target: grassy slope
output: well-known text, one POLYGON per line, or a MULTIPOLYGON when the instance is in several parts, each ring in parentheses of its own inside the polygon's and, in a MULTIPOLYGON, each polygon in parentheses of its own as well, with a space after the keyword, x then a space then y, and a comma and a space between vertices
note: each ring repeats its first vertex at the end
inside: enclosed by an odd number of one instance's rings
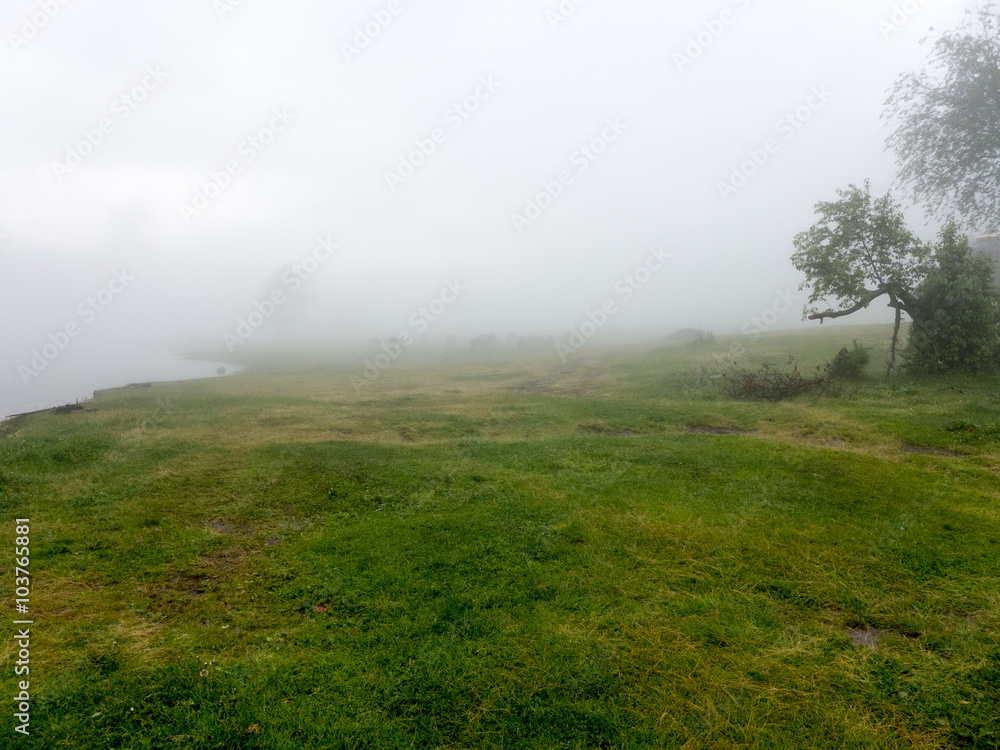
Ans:
MULTIPOLYGON (((85 414, 33 416, 0 425, 0 541, 11 550, 15 517, 32 517, 35 637, 32 647, 33 746, 49 748, 297 748, 1000 747, 1000 582, 1000 450, 996 428, 1000 382, 906 383, 886 390, 874 369, 863 391, 837 399, 807 397, 776 405, 727 401, 695 374, 727 341, 713 346, 581 351, 575 360, 497 353, 414 352, 358 395, 348 381, 361 368, 313 356, 272 357, 275 368, 222 379, 102 392, 85 414), (746 434, 703 433, 707 426, 746 434)), ((883 347, 885 328, 836 329, 761 337, 743 361, 781 363, 791 351, 810 367, 856 336, 883 347)), ((14 696, 13 643, 7 639, 0 691, 14 696)))

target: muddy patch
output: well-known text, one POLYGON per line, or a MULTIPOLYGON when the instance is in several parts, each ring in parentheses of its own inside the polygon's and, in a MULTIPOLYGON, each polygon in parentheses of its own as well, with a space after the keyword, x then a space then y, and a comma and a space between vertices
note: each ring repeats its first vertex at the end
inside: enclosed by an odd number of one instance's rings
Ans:
POLYGON ((545 377, 539 380, 512 387, 508 390, 515 392, 540 393, 552 395, 551 390, 558 380, 576 368, 569 366, 561 366, 556 368, 545 377))
POLYGON ((204 595, 208 585, 209 578, 206 574, 178 573, 163 585, 155 588, 152 592, 151 599, 154 603, 159 601, 166 602, 175 602, 179 599, 198 599, 204 595))
POLYGON ((200 559, 201 565, 200 574, 214 579, 217 575, 230 573, 243 565, 246 560, 255 553, 249 549, 237 548, 231 548, 203 554, 200 559))
POLYGON ((932 447, 904 444, 902 447, 903 452, 914 455, 933 455, 953 457, 957 457, 962 455, 956 452, 932 447))
POLYGON ((600 425, 577 425, 577 429, 586 433, 620 437, 641 435, 646 433, 629 429, 612 428, 600 425))
POLYGON ((556 385, 565 378, 572 375, 577 377, 569 384, 578 386, 590 384, 597 378, 617 359, 621 356, 616 354, 603 357, 596 361, 584 361, 567 363, 556 367, 544 377, 538 380, 509 388, 510 391, 551 395, 559 397, 579 398, 584 395, 582 391, 563 388, 555 390, 556 385))
POLYGON ((730 425, 724 427, 700 425, 693 425, 688 428, 689 433, 702 434, 729 435, 753 435, 753 431, 743 429, 730 425))

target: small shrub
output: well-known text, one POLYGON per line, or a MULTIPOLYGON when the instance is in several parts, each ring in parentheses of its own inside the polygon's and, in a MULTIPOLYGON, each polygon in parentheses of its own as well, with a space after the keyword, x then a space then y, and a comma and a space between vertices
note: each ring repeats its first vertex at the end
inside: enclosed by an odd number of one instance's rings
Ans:
POLYGON ((689 341, 685 342, 685 346, 697 346, 714 344, 716 339, 715 338, 714 332, 707 332, 707 333, 699 331, 696 337, 689 341))
POLYGON ((817 374, 813 377, 807 378, 801 374, 794 359, 790 358, 784 369, 775 368, 765 364, 760 370, 754 371, 731 366, 723 372, 722 376, 726 383, 726 388, 732 397, 744 399, 764 399, 774 402, 812 391, 831 393, 835 391, 829 373, 830 365, 816 368, 817 374), (791 365, 791 370, 786 369, 791 365))
POLYGON ((868 347, 861 346, 855 339, 851 350, 845 347, 840 350, 831 363, 829 369, 829 376, 836 380, 859 380, 870 361, 870 351, 868 347))

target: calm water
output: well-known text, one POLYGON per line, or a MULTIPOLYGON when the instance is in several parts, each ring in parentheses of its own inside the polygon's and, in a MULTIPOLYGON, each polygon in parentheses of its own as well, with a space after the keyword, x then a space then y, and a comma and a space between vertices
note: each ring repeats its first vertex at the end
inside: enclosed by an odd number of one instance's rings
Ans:
POLYGON ((128 346, 112 353, 90 354, 82 350, 73 351, 52 361, 35 377, 31 377, 26 384, 18 372, 19 361, 2 361, 3 376, 0 388, 0 419, 9 415, 53 407, 91 398, 95 390, 119 387, 132 383, 181 380, 218 377, 217 368, 224 367, 228 375, 241 369, 224 363, 188 360, 164 350, 137 346, 128 346))

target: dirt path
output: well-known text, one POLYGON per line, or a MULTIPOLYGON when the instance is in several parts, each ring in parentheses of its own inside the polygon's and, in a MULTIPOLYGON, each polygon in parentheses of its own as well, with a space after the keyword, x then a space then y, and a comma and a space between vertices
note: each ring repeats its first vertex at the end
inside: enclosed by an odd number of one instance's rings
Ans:
POLYGON ((515 392, 539 393, 560 396, 579 397, 585 394, 580 390, 554 390, 554 385, 575 375, 579 378, 572 385, 585 386, 596 381, 611 364, 622 356, 621 354, 610 354, 599 358, 591 359, 585 359, 564 363, 556 367, 543 377, 509 389, 515 392))

